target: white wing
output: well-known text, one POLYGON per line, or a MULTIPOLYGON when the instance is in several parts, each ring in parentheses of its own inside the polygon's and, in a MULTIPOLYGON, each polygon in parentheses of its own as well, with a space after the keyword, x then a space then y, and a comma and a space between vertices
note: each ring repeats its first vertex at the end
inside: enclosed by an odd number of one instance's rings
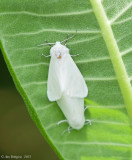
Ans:
POLYGON ((63 72, 65 83, 65 90, 66 94, 70 96, 71 97, 77 97, 82 98, 87 96, 88 94, 88 89, 84 79, 81 73, 73 60, 70 55, 71 54, 67 54, 64 62, 64 68, 65 68, 63 72))
POLYGON ((60 80, 59 73, 60 69, 58 68, 60 68, 59 64, 54 56, 51 56, 51 58, 49 68, 48 78, 47 87, 47 94, 50 101, 55 101, 59 99, 60 99, 60 98, 62 94, 60 83, 60 82, 59 78, 60 80))
POLYGON ((67 119, 70 126, 75 129, 81 129, 84 125, 85 121, 84 112, 84 98, 73 97, 75 98, 65 95, 64 93, 63 95, 57 102, 60 108, 64 114, 66 118, 67 119))

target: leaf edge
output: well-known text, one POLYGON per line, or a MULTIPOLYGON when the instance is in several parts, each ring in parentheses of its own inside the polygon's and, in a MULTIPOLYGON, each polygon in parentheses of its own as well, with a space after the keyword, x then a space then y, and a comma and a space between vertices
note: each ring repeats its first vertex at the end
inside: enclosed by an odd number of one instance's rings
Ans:
POLYGON ((19 80, 18 80, 16 75, 8 58, 5 51, 3 45, 2 46, 2 41, 0 38, 0 48, 2 52, 3 57, 5 61, 6 65, 11 76, 15 86, 17 90, 21 96, 24 101, 24 103, 25 103, 30 116, 33 121, 37 127, 44 138, 48 143, 56 154, 60 159, 60 160, 64 160, 64 159, 61 154, 57 149, 50 139, 48 135, 43 127, 41 122, 33 106, 28 98, 28 97, 20 83, 19 80))

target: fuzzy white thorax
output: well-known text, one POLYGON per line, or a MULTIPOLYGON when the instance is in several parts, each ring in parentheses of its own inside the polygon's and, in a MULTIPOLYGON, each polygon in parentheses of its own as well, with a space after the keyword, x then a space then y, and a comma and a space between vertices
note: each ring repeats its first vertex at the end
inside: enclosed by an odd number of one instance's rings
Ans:
POLYGON ((58 41, 57 41, 54 46, 50 49, 50 54, 51 56, 54 55, 59 59, 63 58, 65 55, 69 53, 69 49, 64 45, 63 45, 58 41))

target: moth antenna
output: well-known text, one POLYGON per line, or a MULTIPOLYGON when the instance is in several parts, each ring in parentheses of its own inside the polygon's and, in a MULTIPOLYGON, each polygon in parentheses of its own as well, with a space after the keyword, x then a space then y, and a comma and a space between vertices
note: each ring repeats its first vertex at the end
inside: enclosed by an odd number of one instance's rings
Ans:
POLYGON ((77 29, 75 33, 76 34, 73 34, 70 38, 68 34, 67 36, 67 39, 66 39, 60 42, 65 44, 63 45, 66 45, 67 41, 73 38, 73 36, 74 38, 77 33, 77 29))

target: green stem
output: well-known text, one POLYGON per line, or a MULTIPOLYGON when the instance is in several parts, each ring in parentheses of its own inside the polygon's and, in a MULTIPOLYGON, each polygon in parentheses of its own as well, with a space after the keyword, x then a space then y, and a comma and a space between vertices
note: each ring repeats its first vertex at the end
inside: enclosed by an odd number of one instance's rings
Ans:
POLYGON ((129 78, 124 65, 120 52, 113 34, 110 23, 107 17, 103 7, 100 0, 90 0, 96 17, 101 29, 104 40, 108 49, 113 66, 119 83, 120 87, 125 103, 127 111, 131 121, 132 123, 132 89, 129 78))

